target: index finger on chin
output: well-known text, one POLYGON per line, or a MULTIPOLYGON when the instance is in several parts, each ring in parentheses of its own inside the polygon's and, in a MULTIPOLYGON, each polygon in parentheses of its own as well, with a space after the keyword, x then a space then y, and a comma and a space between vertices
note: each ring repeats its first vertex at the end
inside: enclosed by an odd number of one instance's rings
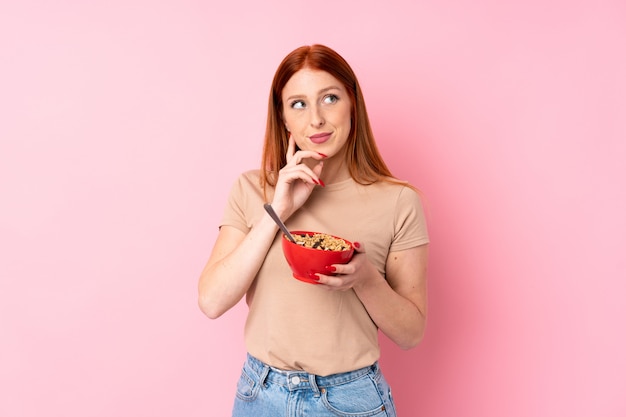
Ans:
POLYGON ((287 155, 286 153, 287 160, 291 159, 294 156, 295 152, 295 140, 291 134, 289 136, 288 142, 287 155))

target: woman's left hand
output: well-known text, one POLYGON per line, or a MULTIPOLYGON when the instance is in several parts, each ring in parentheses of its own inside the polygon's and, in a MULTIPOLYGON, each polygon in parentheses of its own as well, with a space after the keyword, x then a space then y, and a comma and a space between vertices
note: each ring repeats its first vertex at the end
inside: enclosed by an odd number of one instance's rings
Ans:
POLYGON ((389 254, 385 267, 384 277, 369 260, 362 245, 355 244, 356 253, 347 265, 336 264, 329 266, 328 275, 318 274, 320 286, 332 291, 344 291, 352 289, 360 300, 371 318, 381 331, 403 349, 412 348, 420 342, 424 333, 427 314, 427 284, 426 277, 428 245, 423 245, 389 254))
POLYGON ((324 285, 327 289, 332 290, 345 291, 360 285, 364 285, 369 281, 382 277, 377 270, 374 265, 370 262, 365 253, 365 249, 362 244, 354 243, 355 252, 350 262, 346 264, 339 264, 329 265, 327 268, 329 275, 315 274, 320 278, 318 283, 324 285))

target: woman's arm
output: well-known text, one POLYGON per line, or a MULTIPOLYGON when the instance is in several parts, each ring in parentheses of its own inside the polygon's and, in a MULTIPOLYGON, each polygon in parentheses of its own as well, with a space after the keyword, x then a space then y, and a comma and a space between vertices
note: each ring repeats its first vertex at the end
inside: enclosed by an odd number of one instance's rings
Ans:
MULTIPOLYGON (((263 263, 278 230, 277 224, 265 213, 247 234, 231 226, 222 226, 212 252, 199 280, 199 307, 209 318, 217 318, 237 303, 248 290, 263 263)), ((297 151, 294 139, 290 137, 286 156, 287 164, 280 170, 273 198, 272 205, 278 216, 284 221, 306 202, 313 189, 319 183, 319 176, 322 170, 324 156, 316 152, 306 151, 297 151), (302 162, 310 157, 318 162, 311 168, 302 162)))
POLYGON ((380 274, 376 268, 367 258, 366 254, 361 247, 351 263, 344 265, 334 265, 337 273, 347 275, 329 276, 320 276, 320 283, 326 284, 329 288, 344 290, 349 288, 353 289, 367 310, 370 316, 383 333, 403 349, 409 349, 416 346, 422 339, 425 331, 428 304, 427 295, 427 271, 428 245, 422 245, 411 249, 389 253, 386 265, 386 279, 380 274))
POLYGON ((202 311, 210 318, 215 319, 238 303, 249 288, 261 266, 278 230, 277 226, 269 216, 264 215, 247 234, 231 226, 225 226, 221 227, 212 252, 199 280, 199 305, 202 311))

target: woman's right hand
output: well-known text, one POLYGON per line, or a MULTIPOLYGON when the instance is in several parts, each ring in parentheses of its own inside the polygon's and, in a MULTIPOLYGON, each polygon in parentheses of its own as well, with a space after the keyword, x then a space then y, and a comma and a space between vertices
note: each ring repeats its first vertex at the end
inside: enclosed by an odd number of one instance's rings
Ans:
POLYGON ((286 157, 287 163, 279 172, 274 195, 271 205, 284 222, 289 217, 304 204, 309 197, 315 186, 323 184, 320 178, 323 167, 323 160, 326 156, 314 151, 296 150, 295 140, 290 135, 286 157), (311 168, 302 161, 309 158, 319 161, 311 168))

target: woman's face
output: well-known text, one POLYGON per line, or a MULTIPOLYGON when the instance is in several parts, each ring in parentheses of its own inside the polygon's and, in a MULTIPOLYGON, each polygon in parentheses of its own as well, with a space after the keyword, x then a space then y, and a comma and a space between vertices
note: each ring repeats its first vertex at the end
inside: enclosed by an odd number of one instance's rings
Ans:
POLYGON ((290 132, 299 148, 303 150, 312 150, 326 155, 330 157, 337 154, 346 144, 351 127, 351 104, 350 99, 342 83, 330 74, 324 71, 309 69, 305 68, 298 71, 288 81, 282 91, 283 111, 283 120, 286 127, 290 132))

